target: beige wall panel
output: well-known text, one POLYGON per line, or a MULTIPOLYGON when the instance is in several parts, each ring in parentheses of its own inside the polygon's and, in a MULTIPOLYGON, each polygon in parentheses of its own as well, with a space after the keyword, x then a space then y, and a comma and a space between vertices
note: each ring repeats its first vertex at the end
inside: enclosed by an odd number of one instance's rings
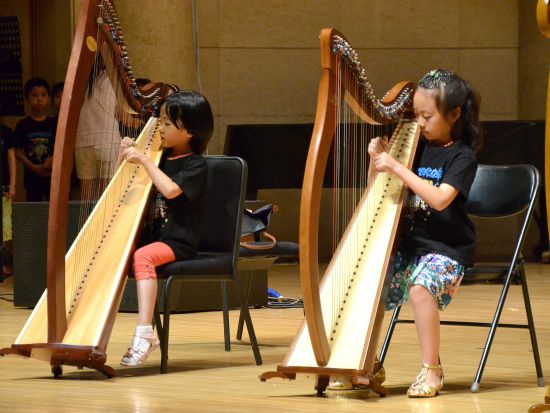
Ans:
POLYGON ((167 83, 174 83, 181 88, 189 88, 194 89, 196 87, 192 23, 191 0, 180 1, 164 0, 117 0, 116 7, 125 36, 125 38, 135 77, 144 77, 167 83))
POLYGON ((460 0, 459 5, 460 26, 458 27, 460 35, 460 44, 461 48, 470 47, 518 47, 518 1, 522 2, 525 0, 460 0))
POLYGON ((199 43, 201 48, 219 48, 219 30, 220 8, 219 6, 220 0, 200 0, 197 10, 197 13, 199 25, 199 43))
POLYGON ((346 6, 342 10, 343 32, 354 47, 385 48, 401 48, 405 47, 418 48, 432 47, 437 48, 459 46, 459 12, 458 2, 435 0, 413 1, 391 0, 377 1, 343 0, 342 4, 346 6))
POLYGON ((550 39, 543 37, 539 30, 535 20, 535 16, 536 0, 521 0, 519 10, 519 19, 520 33, 519 40, 520 46, 518 64, 518 117, 521 119, 545 119, 546 114, 547 96, 548 71, 550 66, 550 39))
POLYGON ((65 77, 72 44, 72 29, 70 4, 69 0, 51 0, 47 2, 36 2, 36 14, 40 20, 37 25, 36 32, 37 43, 36 48, 37 61, 36 63, 37 71, 36 75, 45 78, 50 84, 50 86, 59 81, 64 81, 65 77))
MULTIPOLYGON (((340 21, 338 2, 331 0, 301 1, 291 0, 266 1, 257 0, 218 1, 217 24, 214 35, 210 34, 200 42, 202 46, 236 47, 250 48, 259 47, 281 48, 312 47, 318 47, 317 37, 322 27, 338 25, 340 21)), ((213 8, 212 1, 208 1, 205 10, 201 10, 201 16, 213 8)), ((212 22, 209 22, 207 28, 212 30, 212 22)))
MULTIPOLYGON (((549 65, 548 58, 550 55, 550 50, 543 55, 539 46, 534 45, 520 49, 519 54, 518 99, 518 118, 528 120, 544 120, 546 116, 547 96, 547 89, 549 65)), ((550 39, 547 39, 548 45, 550 49, 550 39)))
POLYGON ((518 53, 517 49, 466 49, 461 51, 460 58, 460 68, 459 73, 472 84, 474 88, 478 90, 482 98, 481 119, 517 119, 517 82, 518 74, 517 67, 518 53))
POLYGON ((200 70, 201 90, 210 103, 212 110, 214 114, 219 114, 219 96, 220 90, 219 67, 219 58, 220 50, 217 48, 200 48, 200 70))
POLYGON ((320 71, 318 50, 310 49, 301 50, 291 49, 233 49, 225 48, 220 50, 220 100, 219 105, 220 115, 301 115, 310 113, 316 102, 317 87, 320 71))
POLYGON ((367 72, 367 77, 375 89, 376 96, 382 97, 395 83, 404 80, 417 81, 426 73, 430 70, 437 67, 444 67, 455 71, 459 65, 459 49, 422 49, 418 50, 412 49, 358 49, 360 60, 367 72))
POLYGON ((223 117, 219 116, 214 113, 214 131, 207 148, 207 153, 211 155, 219 154, 223 154, 223 150, 224 146, 227 123, 223 122, 223 117))

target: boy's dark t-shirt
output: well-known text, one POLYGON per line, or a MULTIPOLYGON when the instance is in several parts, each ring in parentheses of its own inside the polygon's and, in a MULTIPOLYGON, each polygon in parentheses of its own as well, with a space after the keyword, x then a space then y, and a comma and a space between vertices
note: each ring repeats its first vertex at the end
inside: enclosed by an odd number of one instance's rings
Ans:
MULTIPOLYGON (((37 165, 44 163, 45 159, 53 155, 57 123, 55 119, 48 117, 42 121, 37 121, 27 116, 17 124, 15 132, 16 138, 16 146, 23 149, 25 156, 33 163, 37 165)), ((44 181, 49 181, 49 178, 43 178, 35 174, 27 168, 24 168, 24 183, 26 188, 32 187, 34 183, 39 185, 44 181)))
POLYGON ((159 241, 167 244, 174 252, 177 260, 184 260, 194 257, 197 253, 205 215, 206 201, 207 167, 205 159, 200 155, 194 153, 183 157, 173 158, 167 157, 161 162, 160 169, 168 176, 182 189, 183 193, 172 199, 168 199, 155 190, 149 212, 149 220, 142 234, 142 242, 150 242, 159 241))
POLYGON ((418 195, 411 193, 408 200, 405 215, 408 219, 405 227, 400 250, 418 255, 424 255, 434 253, 445 255, 467 267, 473 265, 473 252, 476 240, 475 229, 466 212, 466 203, 477 168, 477 161, 473 151, 459 141, 447 147, 436 147, 424 142, 421 148, 422 152, 414 170, 417 175, 437 187, 445 183, 458 190, 458 194, 450 205, 442 211, 437 211, 426 204, 418 195))
POLYGON ((4 125, 0 125, 0 140, 1 144, 0 148, 1 152, 0 158, 1 166, 1 185, 5 187, 5 186, 9 186, 9 171, 8 160, 7 156, 8 150, 15 147, 15 136, 13 131, 8 127, 4 125))

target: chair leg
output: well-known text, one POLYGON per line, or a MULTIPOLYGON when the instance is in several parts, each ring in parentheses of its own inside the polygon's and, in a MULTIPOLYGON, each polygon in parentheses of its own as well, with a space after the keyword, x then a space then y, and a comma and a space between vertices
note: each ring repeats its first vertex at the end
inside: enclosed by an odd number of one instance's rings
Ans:
POLYGON ((155 303, 154 311, 153 326, 157 333, 157 337, 158 337, 160 342, 163 338, 163 328, 161 320, 159 307, 160 299, 161 296, 164 289, 163 290, 164 283, 159 281, 157 293, 157 297, 155 303))
POLYGON ((155 302, 154 315, 153 326, 156 330, 158 338, 161 343, 161 351, 162 349, 162 340, 164 339, 163 334, 163 328, 161 320, 159 308, 158 304, 158 300, 156 304, 155 302))
POLYGON ((527 317, 534 358, 537 374, 537 378, 538 386, 542 387, 545 386, 545 382, 542 370, 539 352, 534 323, 528 290, 526 277, 525 270, 523 262, 520 265, 519 271, 523 295, 527 317))
POLYGON ((401 308, 401 306, 395 307, 392 317, 382 347, 379 358, 381 365, 384 362, 391 339, 396 325, 401 308))
MULTIPOLYGON (((240 312, 239 315, 239 319, 236 338, 237 340, 241 340, 242 339, 242 335, 244 324, 244 316, 242 312, 240 312)), ((246 301, 247 307, 250 300, 250 296, 252 281, 254 270, 251 270, 248 279, 246 291, 247 291, 246 296, 246 301)))
POLYGON ((237 294, 242 315, 246 324, 249 337, 256 364, 257 365, 262 365, 262 360, 252 322, 250 314, 248 307, 247 302, 244 302, 244 298, 241 292, 241 288, 239 287, 239 283, 236 279, 235 283, 235 287, 237 294))
POLYGON ((225 351, 231 351, 230 335, 229 314, 228 302, 227 293, 227 282, 221 282, 221 295, 223 319, 224 333, 224 339, 225 351))
MULTIPOLYGON (((167 373, 168 351, 169 331, 170 319, 171 303, 171 299, 170 288, 173 280, 169 277, 165 283, 163 291, 164 301, 164 313, 162 327, 162 332, 160 332, 162 337, 160 340, 161 354, 161 370, 160 368, 161 375, 167 373)), ((160 320, 160 314, 159 316, 159 322, 160 320)))
POLYGON ((488 356, 497 328, 511 282, 513 273, 514 266, 510 266, 510 268, 505 279, 504 285, 500 295, 496 310, 489 332, 476 375, 471 387, 471 392, 475 393, 479 391, 479 385, 486 363, 488 356))

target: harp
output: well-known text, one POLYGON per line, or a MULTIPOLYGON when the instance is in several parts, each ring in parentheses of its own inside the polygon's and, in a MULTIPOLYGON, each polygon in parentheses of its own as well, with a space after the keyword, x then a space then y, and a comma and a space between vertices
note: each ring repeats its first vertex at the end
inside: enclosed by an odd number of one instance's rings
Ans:
POLYGON ((407 119, 411 113, 414 84, 410 82, 397 83, 381 100, 377 98, 356 53, 342 34, 333 29, 323 29, 320 36, 322 74, 319 86, 316 117, 305 169, 301 200, 299 242, 300 246, 300 275, 305 317, 282 365, 277 366, 277 372, 265 372, 259 379, 264 380, 274 377, 294 379, 297 373, 315 374, 317 378, 316 389, 318 394, 322 394, 328 385, 330 376, 347 376, 363 382, 381 394, 385 394, 387 390, 373 382, 373 369, 378 338, 384 311, 383 299, 387 275, 391 268, 406 189, 400 180, 386 173, 368 172, 368 142, 371 137, 391 134, 389 153, 411 169, 419 135, 419 129, 414 121, 407 119), (333 212, 334 252, 322 278, 320 274, 318 243, 320 238, 319 227, 321 198, 325 174, 333 178, 333 212), (332 171, 327 165, 332 148, 334 154, 332 171))
MULTIPOLYGON (((548 73, 547 95, 546 116, 545 139, 545 184, 546 188, 550 188, 550 69, 548 73)), ((536 10, 537 24, 542 35, 547 38, 550 38, 550 9, 548 6, 548 1, 542 0, 538 0, 536 10)), ((550 191, 546 189, 546 200, 547 210, 550 205, 550 191)), ((547 218, 548 232, 550 235, 550 213, 547 212, 547 218)))
POLYGON ((152 182, 142 167, 123 162, 109 182, 107 187, 95 205, 71 247, 66 253, 66 230, 70 181, 77 128, 89 78, 93 78, 98 62, 102 61, 117 101, 127 115, 149 118, 136 141, 136 147, 144 151, 156 162, 160 161, 161 143, 157 128, 155 115, 170 87, 163 84, 152 84, 145 90, 139 90, 133 77, 119 22, 111 0, 82 0, 66 78, 56 136, 52 174, 48 230, 47 269, 47 288, 12 346, 1 350, 0 355, 13 354, 34 358, 49 362, 56 377, 62 373, 61 366, 66 365, 96 369, 109 377, 114 375, 114 370, 106 364, 106 349, 124 288, 129 256, 133 248, 152 182))

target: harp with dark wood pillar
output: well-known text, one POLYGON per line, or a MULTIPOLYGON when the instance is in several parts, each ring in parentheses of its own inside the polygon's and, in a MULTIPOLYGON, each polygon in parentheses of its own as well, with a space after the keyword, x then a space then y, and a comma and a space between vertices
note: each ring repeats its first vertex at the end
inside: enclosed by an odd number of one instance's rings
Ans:
MULTIPOLYGON (((550 207, 550 69, 549 71, 547 89, 546 125, 545 138, 545 187, 546 197, 547 219, 550 235, 550 213, 548 212, 550 207)), ((541 34, 547 38, 550 38, 550 7, 548 7, 548 0, 538 0, 536 11, 537 23, 541 34)), ((548 385, 544 401, 544 403, 531 406, 528 413, 540 413, 550 411, 550 385, 548 385)))
MULTIPOLYGON (((114 370, 105 364, 107 346, 124 287, 129 259, 147 202, 151 181, 142 166, 123 162, 113 175, 91 212, 83 212, 87 218, 71 248, 66 252, 67 209, 75 143, 81 109, 89 88, 94 88, 96 76, 100 71, 107 74, 115 97, 118 113, 114 122, 127 123, 132 120, 142 123, 136 132, 136 147, 158 163, 162 151, 156 116, 163 99, 172 89, 169 85, 158 83, 148 85, 145 89, 139 89, 133 77, 121 29, 111 0, 83 0, 80 4, 80 12, 65 82, 54 151, 48 228, 47 273, 47 288, 13 345, 0 351, 1 355, 12 354, 39 359, 49 363, 55 376, 62 374, 61 365, 68 365, 95 369, 109 376, 114 376, 114 370)), ((118 152, 118 144, 115 139, 114 150, 118 152)))
POLYGON ((413 82, 400 82, 381 99, 377 98, 355 51, 342 34, 333 29, 324 29, 320 35, 322 72, 319 86, 316 117, 305 170, 300 211, 300 276, 304 301, 305 319, 282 365, 277 366, 277 372, 266 372, 259 378, 263 380, 274 377, 293 379, 297 373, 315 374, 317 378, 316 390, 319 395, 325 390, 331 376, 348 376, 354 381, 361 381, 383 395, 387 391, 373 381, 375 353, 384 311, 383 298, 387 274, 395 254, 394 242, 398 234, 401 211, 407 190, 400 180, 385 173, 377 173, 369 169, 368 146, 371 137, 390 135, 391 154, 411 168, 419 136, 419 128, 411 118, 413 82), (328 196, 332 197, 333 235, 334 252, 326 270, 321 277, 317 246, 319 237, 328 235, 318 232, 324 179, 332 179, 334 189, 328 196), (327 162, 332 163, 331 171, 327 171, 327 162))

